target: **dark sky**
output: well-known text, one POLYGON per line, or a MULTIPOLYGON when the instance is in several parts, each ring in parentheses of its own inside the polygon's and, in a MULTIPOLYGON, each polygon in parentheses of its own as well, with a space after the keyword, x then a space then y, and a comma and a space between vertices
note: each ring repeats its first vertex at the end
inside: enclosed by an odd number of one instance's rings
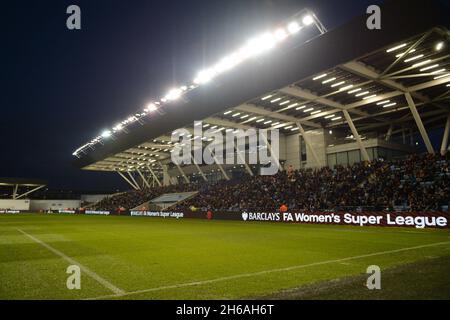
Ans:
POLYGON ((72 167, 72 151, 131 113, 141 109, 150 99, 160 96, 174 85, 188 82, 205 65, 209 65, 245 42, 248 38, 289 17, 306 6, 313 10, 328 28, 333 28, 356 16, 364 14, 368 5, 383 2, 372 0, 344 0, 314 1, 290 0, 119 0, 48 0, 34 1, 11 0, 2 2, 0 23, 2 68, 0 74, 1 93, 0 98, 1 115, 0 120, 0 176, 11 177, 41 178, 50 182, 50 188, 86 190, 107 190, 126 187, 116 174, 85 172, 72 167), (66 27, 66 8, 72 4, 80 5, 82 12, 82 31, 69 31, 66 27))

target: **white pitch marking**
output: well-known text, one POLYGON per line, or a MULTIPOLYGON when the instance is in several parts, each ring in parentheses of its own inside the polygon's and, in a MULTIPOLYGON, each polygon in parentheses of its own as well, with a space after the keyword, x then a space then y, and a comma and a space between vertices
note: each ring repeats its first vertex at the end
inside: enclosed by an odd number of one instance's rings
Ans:
POLYGON ((86 299, 87 300, 107 299, 111 298, 127 296, 152 292, 194 286, 209 284, 219 282, 263 275, 272 273, 290 271, 304 268, 336 263, 340 263, 353 260, 377 256, 388 254, 401 252, 425 248, 443 245, 450 244, 450 242, 442 242, 431 244, 386 251, 338 259, 330 260, 308 264, 268 270, 251 273, 240 274, 224 277, 208 280, 185 283, 158 287, 147 289, 128 292, 120 294, 102 296, 86 299))
POLYGON ((114 285, 91 270, 85 266, 56 249, 39 239, 29 234, 22 230, 17 228, 18 231, 32 240, 41 245, 58 256, 62 258, 68 262, 72 265, 78 265, 82 271, 96 281, 111 291, 115 293, 115 295, 122 295, 126 293, 126 292, 119 288, 114 285))

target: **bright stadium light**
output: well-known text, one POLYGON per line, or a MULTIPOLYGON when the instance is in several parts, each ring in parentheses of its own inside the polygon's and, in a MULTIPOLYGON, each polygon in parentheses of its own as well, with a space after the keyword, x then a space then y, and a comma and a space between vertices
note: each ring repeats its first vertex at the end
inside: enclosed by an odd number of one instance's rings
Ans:
POLYGON ((123 126, 122 124, 118 124, 113 128, 113 132, 114 130, 115 132, 123 130, 123 126))
POLYGON ((407 59, 403 61, 406 63, 419 59, 425 56, 422 54, 415 56, 407 59))
POLYGON ((315 22, 314 21, 314 20, 312 16, 311 15, 308 15, 304 16, 302 20, 303 24, 307 26, 315 22))
POLYGON ((242 62, 242 61, 238 54, 233 54, 221 60, 214 68, 215 73, 221 73, 227 71, 231 69, 237 65, 242 62))
POLYGON ((440 41, 442 42, 437 43, 435 47, 435 50, 438 51, 442 50, 444 46, 444 42, 440 41))
POLYGON ((336 80, 336 78, 334 77, 331 78, 326 80, 322 82, 322 84, 326 84, 336 80))
POLYGON ((214 70, 207 69, 207 70, 200 71, 194 81, 194 83, 199 84, 204 84, 209 82, 214 78, 216 74, 214 70))
POLYGON ((167 100, 172 101, 176 100, 180 98, 183 92, 183 90, 179 88, 175 88, 171 90, 170 90, 166 96, 165 97, 167 100))
MULTIPOLYGON (((219 61, 214 65, 199 72, 190 84, 186 84, 171 90, 157 101, 145 108, 143 113, 138 113, 128 119, 121 122, 124 127, 129 124, 163 107, 167 102, 177 100, 185 93, 191 90, 195 90, 201 85, 208 83, 213 80, 218 76, 226 72, 240 64, 254 57, 267 52, 275 48, 277 44, 290 37, 292 37, 305 27, 315 23, 322 35, 326 30, 320 27, 320 21, 312 14, 303 9, 304 16, 299 12, 293 20, 285 22, 285 25, 269 32, 266 32, 250 40, 238 50, 219 61)), ((100 141, 100 140, 80 147, 76 153, 83 150, 100 141)), ((261 99, 263 100, 270 99, 273 95, 261 99)), ((322 77, 319 76, 316 80, 322 77)))
POLYGON ((325 74, 320 75, 314 78, 313 77, 313 81, 316 81, 323 78, 327 76, 326 72, 325 74))
POLYGON ((153 103, 149 103, 151 104, 148 104, 145 110, 145 111, 150 112, 158 111, 157 110, 157 106, 153 103))
POLYGON ((385 51, 388 53, 395 51, 404 47, 407 46, 407 43, 403 43, 403 44, 396 46, 385 51))
POLYGON ((430 66, 420 69, 420 72, 422 72, 433 69, 439 67, 439 64, 435 64, 435 65, 430 66))
POLYGON ((352 94, 358 92, 362 90, 361 88, 358 88, 350 91, 348 91, 348 94, 352 94))
POLYGON ((294 22, 296 21, 289 23, 287 27, 288 30, 290 34, 294 34, 300 31, 301 29, 300 25, 296 22, 294 22))
POLYGON ((275 37, 277 41, 281 41, 285 40, 288 36, 288 35, 285 29, 283 28, 279 28, 281 29, 276 30, 274 34, 275 37))
POLYGON ((105 130, 101 135, 101 137, 106 138, 112 137, 111 136, 112 134, 110 130, 105 130))
POLYGON ((266 33, 264 34, 259 36, 248 41, 247 45, 244 47, 243 52, 244 56, 248 56, 249 57, 254 55, 258 55, 267 51, 275 47, 276 42, 274 36, 270 33, 266 33))

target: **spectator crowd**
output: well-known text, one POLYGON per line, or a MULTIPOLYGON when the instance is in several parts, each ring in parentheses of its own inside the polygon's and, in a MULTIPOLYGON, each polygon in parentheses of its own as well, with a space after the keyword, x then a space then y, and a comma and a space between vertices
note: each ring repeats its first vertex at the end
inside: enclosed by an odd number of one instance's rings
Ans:
POLYGON ((106 199, 97 205, 99 209, 133 208, 162 194, 175 192, 200 191, 196 196, 178 205, 177 210, 189 210, 194 207, 204 211, 240 211, 244 210, 265 211, 276 211, 284 204, 290 211, 303 210, 311 211, 322 210, 355 210, 363 208, 370 210, 391 210, 400 208, 413 211, 438 211, 449 204, 450 192, 450 161, 448 156, 428 155, 413 155, 401 160, 385 161, 381 159, 369 163, 365 162, 346 167, 342 166, 331 168, 292 170, 282 171, 273 176, 247 176, 241 179, 229 181, 224 180, 214 184, 204 185, 187 184, 126 193, 106 199))

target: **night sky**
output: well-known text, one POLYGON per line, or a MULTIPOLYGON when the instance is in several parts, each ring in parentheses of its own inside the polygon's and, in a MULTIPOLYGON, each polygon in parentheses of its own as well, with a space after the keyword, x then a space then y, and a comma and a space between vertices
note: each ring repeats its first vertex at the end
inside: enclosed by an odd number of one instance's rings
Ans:
POLYGON ((117 174, 86 172, 72 167, 73 151, 122 119, 142 108, 153 98, 159 97, 173 86, 191 81, 198 71, 216 61, 245 42, 248 38, 289 17, 306 6, 312 9, 329 29, 339 26, 353 17, 364 14, 368 4, 378 4, 383 1, 346 0, 312 1, 290 0, 166 0, 162 1, 140 0, 70 0, 49 0, 33 1, 2 1, 0 25, 2 69, 0 73, 1 88, 0 103, 1 108, 0 127, 0 176, 9 177, 42 178, 48 181, 50 188, 85 190, 112 190, 126 187, 117 174), (66 28, 66 8, 72 4, 80 5, 82 13, 82 31, 71 31, 66 28))

